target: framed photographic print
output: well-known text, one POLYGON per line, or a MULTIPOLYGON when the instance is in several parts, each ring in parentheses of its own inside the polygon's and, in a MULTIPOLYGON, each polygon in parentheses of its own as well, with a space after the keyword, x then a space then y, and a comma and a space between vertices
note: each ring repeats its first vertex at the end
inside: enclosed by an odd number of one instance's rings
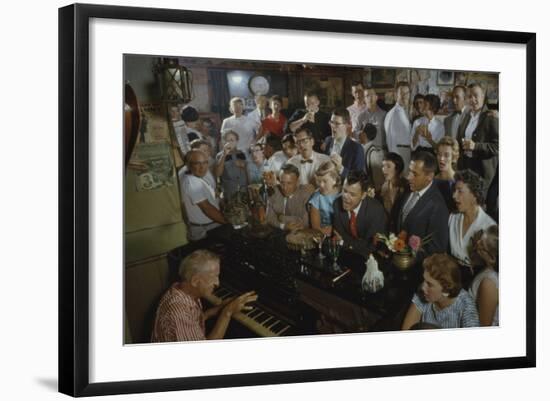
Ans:
POLYGON ((437 77, 437 81, 438 85, 451 85, 453 84, 455 80, 455 76, 453 71, 439 71, 437 77))
MULTIPOLYGON (((535 202, 535 134, 535 95, 535 34, 207 12, 77 4, 59 9, 60 144, 59 297, 59 391, 74 396, 86 396, 497 369, 535 367, 535 268, 535 202), (484 213, 498 225, 498 258, 498 324, 483 328, 473 298, 469 298, 471 319, 452 326, 409 316, 415 293, 428 303, 470 296, 456 284, 451 295, 416 290, 425 278, 420 261, 429 259, 430 239, 387 228, 381 200, 359 196, 357 205, 381 205, 368 221, 385 221, 367 237, 364 219, 351 223, 354 202, 342 201, 344 225, 337 234, 309 226, 310 211, 300 220, 288 202, 309 201, 295 180, 288 194, 282 184, 310 168, 305 156, 314 148, 317 134, 330 145, 332 137, 353 132, 344 96, 358 76, 396 103, 383 118, 373 114, 365 120, 378 128, 399 109, 399 121, 411 124, 407 99, 395 85, 397 76, 410 76, 409 92, 439 95, 439 85, 449 88, 464 71, 489 88, 490 111, 471 102, 467 114, 482 113, 492 136, 490 140, 475 131, 461 141, 463 156, 478 161, 475 145, 467 149, 466 139, 478 143, 496 162, 485 197, 484 213), (267 149, 288 133, 297 147, 286 158, 302 157, 295 167, 279 167, 280 185, 260 170, 267 149), (247 94, 252 90, 266 97, 250 104, 231 92, 233 83, 247 94), (321 94, 306 96, 309 76, 319 76, 316 88, 321 94), (246 46, 218 46, 229 36, 246 46), (377 67, 371 67, 364 55, 377 54, 377 67), (259 45, 267 41, 279 43, 280 51, 259 45), (276 195, 281 193, 282 213, 277 212, 276 195), (181 37, 201 39, 181 46, 181 37), (427 54, 416 49, 428 43, 432 49, 427 54), (189 181, 205 191, 196 197, 196 186, 187 187, 189 181), (427 330, 399 330, 413 325, 427 330), (292 46, 299 37, 302 47, 292 46)), ((365 182, 365 174, 351 170, 342 180, 344 188, 365 182)), ((347 139, 358 149, 361 138, 347 139)), ((317 149, 329 159, 332 149, 317 149)), ((433 241, 439 243, 445 235, 436 234, 433 241)), ((390 123, 385 136, 394 135, 390 123)))
POLYGON ((467 73, 466 73, 462 71, 460 72, 456 72, 455 75, 455 85, 460 85, 465 86, 467 81, 467 73))
POLYGON ((404 81, 405 82, 410 82, 410 70, 408 69, 400 69, 396 70, 396 79, 395 77, 396 82, 404 81))
POLYGON ((394 86, 396 79, 396 71, 393 69, 377 68, 372 70, 371 78, 372 80, 372 85, 375 87, 390 87, 394 86))

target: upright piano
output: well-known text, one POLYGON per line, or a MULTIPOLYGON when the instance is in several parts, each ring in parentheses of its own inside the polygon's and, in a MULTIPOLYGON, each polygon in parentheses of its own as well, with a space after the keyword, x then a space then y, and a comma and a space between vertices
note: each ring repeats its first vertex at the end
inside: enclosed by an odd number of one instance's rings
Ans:
POLYGON ((338 268, 333 268, 333 261, 328 256, 321 260, 318 250, 303 252, 294 251, 287 248, 285 231, 274 229, 267 235, 259 236, 253 227, 247 227, 236 230, 230 225, 224 225, 210 231, 207 238, 173 250, 168 255, 172 277, 176 281, 179 263, 187 255, 197 249, 208 249, 220 255, 221 259, 220 286, 207 301, 215 305, 230 297, 252 290, 258 293, 258 300, 250 311, 239 313, 234 316, 233 330, 228 331, 229 337, 278 336, 306 335, 325 333, 354 333, 358 332, 399 330, 402 320, 418 284, 416 279, 400 272, 388 263, 382 260, 379 265, 385 276, 384 288, 374 294, 365 292, 361 286, 361 280, 366 269, 364 257, 350 252, 342 251, 337 260, 338 268))

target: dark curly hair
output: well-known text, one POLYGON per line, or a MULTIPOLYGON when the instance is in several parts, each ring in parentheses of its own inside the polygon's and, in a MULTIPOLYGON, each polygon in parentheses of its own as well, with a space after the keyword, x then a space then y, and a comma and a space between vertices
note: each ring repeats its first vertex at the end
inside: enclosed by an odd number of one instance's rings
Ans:
POLYGON ((384 161, 389 161, 393 162, 394 165, 396 170, 396 177, 400 177, 404 169, 404 162, 402 157, 398 154, 394 152, 389 152, 384 155, 383 160, 384 161))
POLYGON ((368 190, 368 178, 366 174, 362 171, 358 170, 351 170, 348 174, 345 180, 346 185, 353 185, 357 183, 359 183, 361 187, 361 191, 363 192, 367 192, 368 190))
POLYGON ((454 177, 455 183, 460 181, 464 183, 468 187, 470 191, 474 196, 476 200, 479 205, 483 205, 484 201, 484 192, 483 190, 484 186, 484 182, 480 175, 469 169, 456 172, 454 177))

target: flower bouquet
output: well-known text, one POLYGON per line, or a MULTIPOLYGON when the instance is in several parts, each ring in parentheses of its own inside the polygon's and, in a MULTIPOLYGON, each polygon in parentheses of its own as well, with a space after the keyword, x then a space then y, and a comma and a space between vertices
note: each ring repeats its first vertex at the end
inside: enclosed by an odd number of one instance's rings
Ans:
MULTIPOLYGON (((408 270, 414 263, 417 253, 421 250, 423 246, 431 241, 432 233, 421 239, 419 236, 414 235, 408 236, 407 232, 402 231, 397 235, 391 232, 388 236, 379 233, 374 236, 375 245, 383 244, 391 254, 393 264, 401 270, 408 270)), ((391 256, 383 251, 378 252, 387 258, 391 256)))

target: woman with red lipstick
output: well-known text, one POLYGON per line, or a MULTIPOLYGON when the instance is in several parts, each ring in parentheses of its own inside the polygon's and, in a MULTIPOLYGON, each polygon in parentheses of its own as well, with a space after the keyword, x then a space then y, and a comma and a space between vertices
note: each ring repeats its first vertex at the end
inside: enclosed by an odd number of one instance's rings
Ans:
POLYGON ((455 189, 453 195, 455 201, 457 212, 450 215, 449 220, 449 242, 451 255, 455 257, 460 265, 466 268, 462 269, 463 277, 463 281, 466 286, 470 285, 472 264, 469 256, 469 252, 472 247, 471 240, 475 233, 496 224, 494 220, 482 209, 483 199, 483 181, 481 177, 471 170, 458 171, 455 175, 455 189))
POLYGON ((438 253, 427 257, 423 263, 424 269, 423 282, 418 293, 414 295, 402 325, 402 330, 407 330, 419 322, 431 324, 441 328, 479 327, 479 316, 474 302, 470 295, 462 288, 459 268, 456 262, 447 254, 438 253))
POLYGON ((382 172, 385 180, 380 191, 379 198, 384 207, 389 221, 389 218, 392 214, 392 210, 397 201, 403 194, 408 186, 408 182, 402 175, 404 168, 404 162, 402 158, 398 153, 390 152, 384 156, 382 163, 382 172))
POLYGON ((453 198, 453 187, 455 182, 454 178, 456 165, 459 155, 459 145, 457 140, 445 135, 438 143, 436 147, 436 152, 438 164, 438 173, 435 177, 434 182, 445 199, 448 209, 452 212, 456 210, 453 198))

